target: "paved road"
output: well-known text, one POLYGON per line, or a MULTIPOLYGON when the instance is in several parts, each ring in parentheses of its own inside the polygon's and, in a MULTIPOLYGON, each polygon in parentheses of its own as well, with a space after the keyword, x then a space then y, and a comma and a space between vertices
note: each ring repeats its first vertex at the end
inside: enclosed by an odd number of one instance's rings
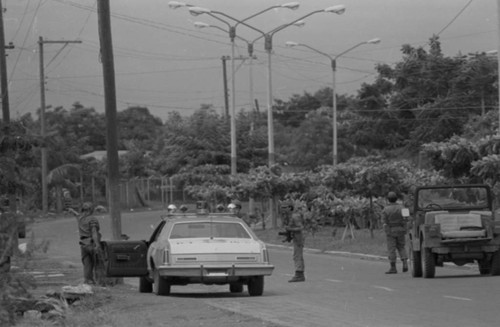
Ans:
MULTIPOLYGON (((261 297, 249 297, 245 292, 241 295, 229 294, 227 286, 205 286, 199 285, 173 286, 171 298, 185 299, 192 298, 194 308, 197 301, 203 301, 213 306, 260 318, 286 326, 322 326, 378 326, 382 327, 420 326, 431 327, 462 326, 489 327, 498 325, 500 277, 480 277, 476 269, 460 269, 438 268, 435 279, 414 279, 408 274, 384 275, 388 263, 378 260, 368 260, 316 253, 306 253, 306 283, 287 283, 293 269, 290 249, 272 248, 271 259, 276 267, 274 274, 266 279, 265 294, 261 297)), ((51 240, 50 255, 64 260, 78 263, 77 229, 75 219, 66 219, 38 223, 32 228, 37 238, 51 240)), ((157 211, 122 215, 122 230, 133 239, 147 239, 159 216, 157 211)), ((102 232, 105 239, 110 237, 109 219, 101 217, 102 232)), ((127 283, 137 284, 137 279, 126 279, 127 283)))

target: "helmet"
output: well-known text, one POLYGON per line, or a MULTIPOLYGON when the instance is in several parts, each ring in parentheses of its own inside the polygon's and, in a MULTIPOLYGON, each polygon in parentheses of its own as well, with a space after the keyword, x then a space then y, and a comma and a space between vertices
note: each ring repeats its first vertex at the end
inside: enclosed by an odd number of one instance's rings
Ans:
POLYGON ((231 210, 231 209, 235 209, 236 207, 237 206, 233 203, 230 203, 227 208, 231 210))
POLYGON ((391 202, 395 202, 397 200, 397 196, 396 193, 391 191, 391 193, 390 191, 387 195, 387 199, 391 202))
POLYGON ((224 209, 225 209, 223 204, 219 204, 216 206, 216 210, 220 212, 224 211, 224 209))
POLYGON ((82 204, 81 211, 84 212, 93 212, 94 208, 93 204, 90 202, 85 202, 82 204))
POLYGON ((235 207, 243 208, 242 207, 241 202, 238 200, 236 199, 232 201, 232 205, 233 203, 235 207))
POLYGON ((182 212, 186 212, 188 209, 186 205, 181 205, 180 208, 181 213, 182 212))
POLYGON ((170 206, 169 204, 167 208, 168 210, 169 211, 173 211, 177 210, 177 208, 174 204, 170 204, 170 206))

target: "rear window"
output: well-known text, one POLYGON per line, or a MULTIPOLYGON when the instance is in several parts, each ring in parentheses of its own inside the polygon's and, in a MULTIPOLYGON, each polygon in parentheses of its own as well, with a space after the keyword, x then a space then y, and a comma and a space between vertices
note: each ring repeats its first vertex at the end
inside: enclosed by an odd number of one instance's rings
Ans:
POLYGON ((170 234, 170 239, 191 238, 244 238, 249 239, 252 237, 240 223, 222 222, 187 222, 185 223, 181 222, 174 225, 170 234))
POLYGON ((417 204, 419 210, 431 209, 435 210, 444 209, 467 209, 472 208, 477 209, 484 208, 488 208, 489 206, 488 190, 484 187, 445 187, 441 188, 419 189, 417 196, 417 204))

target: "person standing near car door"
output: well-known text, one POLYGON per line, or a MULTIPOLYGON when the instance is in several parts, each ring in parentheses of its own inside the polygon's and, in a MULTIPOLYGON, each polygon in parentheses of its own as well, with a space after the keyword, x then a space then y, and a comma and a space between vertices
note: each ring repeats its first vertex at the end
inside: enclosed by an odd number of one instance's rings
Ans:
POLYGON ((100 244, 100 226, 98 220, 93 216, 94 208, 93 204, 89 202, 86 202, 82 204, 80 215, 75 210, 71 209, 69 210, 76 215, 79 233, 79 241, 81 252, 81 257, 83 266, 84 284, 95 284, 95 274, 97 266, 98 255, 102 253, 102 250, 100 244))
POLYGON ((390 268, 385 274, 396 274, 397 272, 396 264, 397 256, 397 252, 398 252, 403 265, 402 269, 403 273, 408 271, 408 266, 407 262, 408 258, 405 246, 405 240, 407 229, 406 227, 407 223, 402 213, 403 205, 397 203, 397 196, 395 192, 389 192, 387 196, 389 203, 383 210, 381 219, 386 236, 387 242, 388 258, 390 262, 390 268))

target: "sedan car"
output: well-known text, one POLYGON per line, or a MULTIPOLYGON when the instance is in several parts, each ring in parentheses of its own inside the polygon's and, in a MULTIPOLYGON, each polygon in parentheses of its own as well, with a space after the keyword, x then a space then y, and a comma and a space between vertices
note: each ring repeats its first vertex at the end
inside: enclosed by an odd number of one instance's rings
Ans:
POLYGON ((153 292, 158 295, 169 295, 173 285, 185 285, 195 283, 209 285, 228 285, 231 293, 241 293, 246 284, 250 296, 259 296, 263 294, 264 286, 264 277, 272 274, 274 266, 270 264, 268 252, 264 243, 260 241, 244 221, 231 214, 221 213, 201 213, 197 214, 177 213, 163 217, 148 241, 119 241, 103 242, 107 275, 111 277, 140 277, 139 292, 153 292))

